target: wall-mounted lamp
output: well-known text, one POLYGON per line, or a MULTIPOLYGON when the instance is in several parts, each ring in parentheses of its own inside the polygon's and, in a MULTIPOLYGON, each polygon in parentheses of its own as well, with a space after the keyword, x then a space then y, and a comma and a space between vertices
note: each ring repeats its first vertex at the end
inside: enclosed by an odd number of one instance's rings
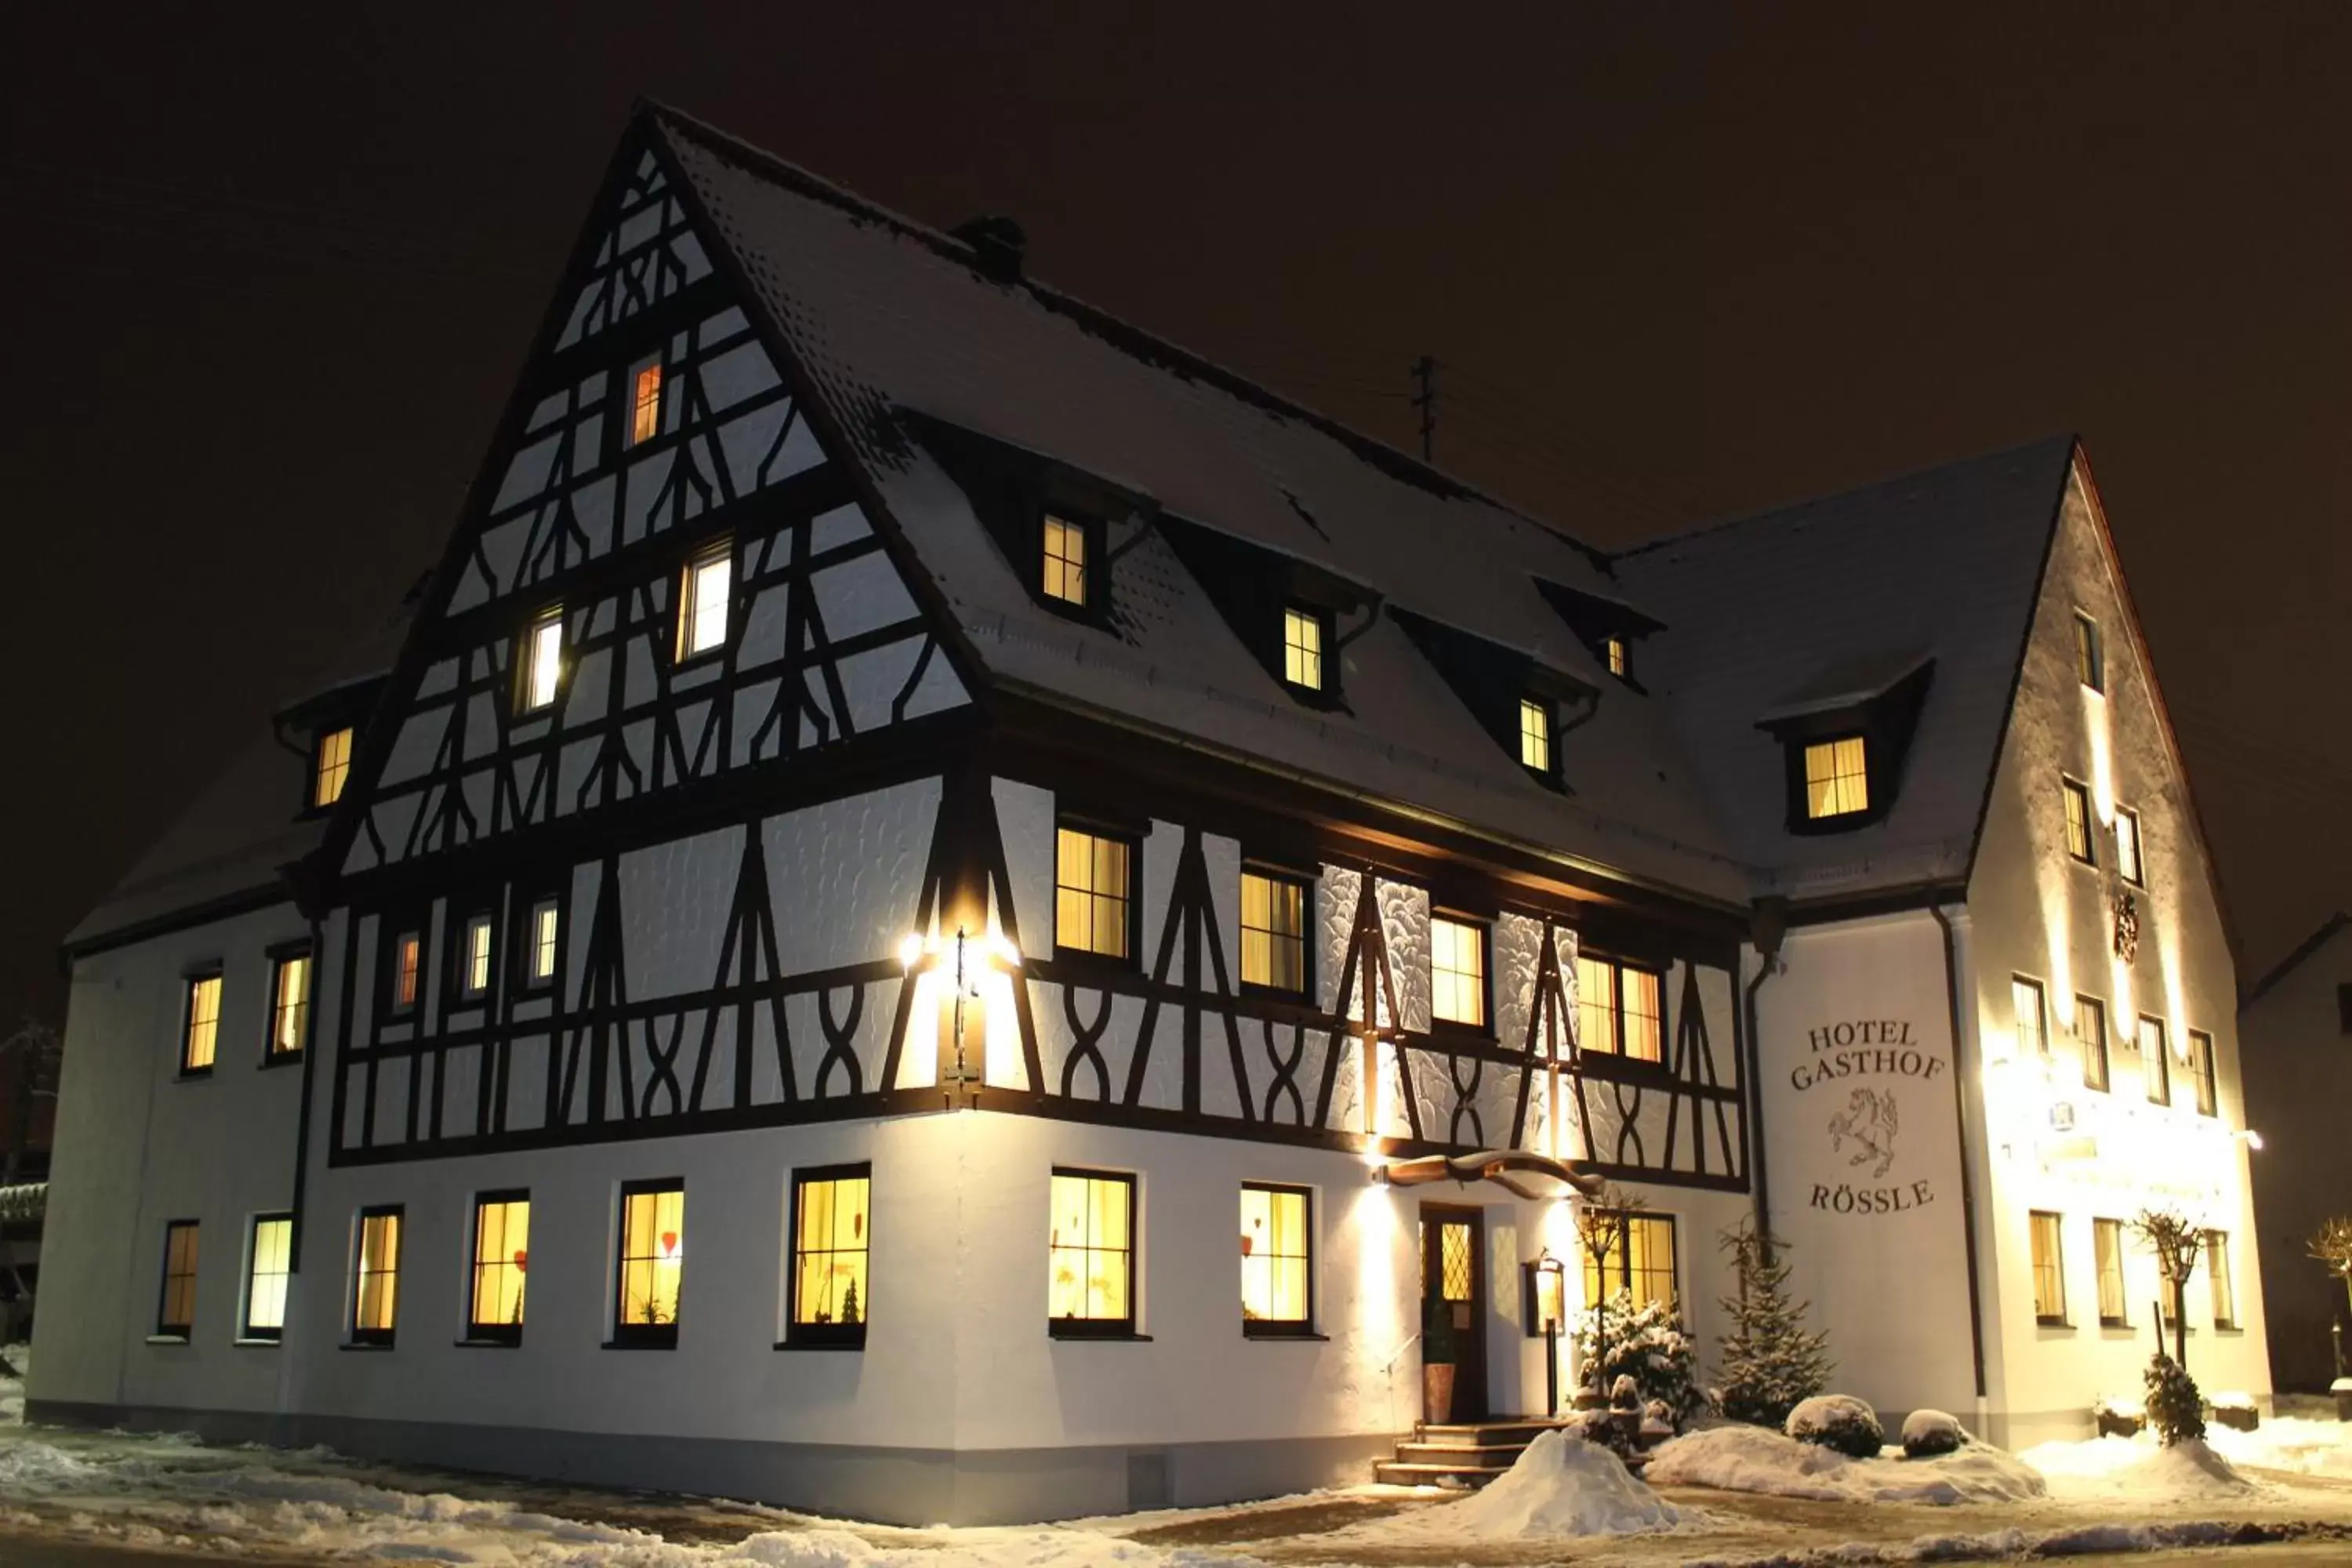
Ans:
POLYGON ((2249 1128, 2237 1131, 2233 1135, 2237 1139, 2242 1141, 2250 1151, 2260 1152, 2264 1148, 2264 1142, 2258 1131, 2249 1128))
POLYGON ((938 1082, 951 1095, 979 1084, 985 1075, 985 1007, 982 987, 986 976, 1012 973, 1021 966, 1021 954, 1012 942, 995 931, 975 937, 960 925, 949 939, 909 932, 900 942, 899 958, 908 973, 945 988, 940 995, 938 1082))

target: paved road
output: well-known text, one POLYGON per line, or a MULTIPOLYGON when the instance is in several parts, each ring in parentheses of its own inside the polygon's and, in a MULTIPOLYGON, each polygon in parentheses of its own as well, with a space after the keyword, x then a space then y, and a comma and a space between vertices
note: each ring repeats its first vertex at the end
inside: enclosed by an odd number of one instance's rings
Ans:
MULTIPOLYGON (((190 1568, 198 1562, 217 1564, 223 1561, 217 1554, 205 1557, 189 1554, 146 1552, 110 1546, 79 1544, 37 1536, 0 1534, 0 1568, 190 1568)), ((274 1568, 300 1568, 285 1558, 271 1558, 274 1568)))

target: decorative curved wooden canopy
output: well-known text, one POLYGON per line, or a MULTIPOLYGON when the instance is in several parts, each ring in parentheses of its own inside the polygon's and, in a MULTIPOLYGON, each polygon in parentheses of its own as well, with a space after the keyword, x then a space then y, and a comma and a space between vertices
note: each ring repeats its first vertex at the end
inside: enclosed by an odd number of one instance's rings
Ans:
POLYGON ((1390 1163, 1379 1168, 1382 1179, 1392 1185, 1412 1185, 1447 1181, 1464 1184, 1487 1180, 1525 1199, 1538 1200, 1563 1197, 1573 1192, 1594 1196, 1603 1185, 1602 1178, 1550 1157, 1525 1151, 1496 1150, 1456 1155, 1433 1155, 1390 1163))

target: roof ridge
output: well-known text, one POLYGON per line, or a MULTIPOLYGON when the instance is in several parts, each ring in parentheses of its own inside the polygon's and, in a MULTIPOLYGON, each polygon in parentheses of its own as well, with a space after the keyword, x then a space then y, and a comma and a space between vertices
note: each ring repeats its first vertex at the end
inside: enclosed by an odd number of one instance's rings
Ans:
POLYGON ((2340 907, 2328 914, 2311 933, 2243 992, 2239 1004, 2241 1013, 2252 1005, 2289 973, 2315 954, 2339 931, 2352 924, 2352 914, 2340 907))

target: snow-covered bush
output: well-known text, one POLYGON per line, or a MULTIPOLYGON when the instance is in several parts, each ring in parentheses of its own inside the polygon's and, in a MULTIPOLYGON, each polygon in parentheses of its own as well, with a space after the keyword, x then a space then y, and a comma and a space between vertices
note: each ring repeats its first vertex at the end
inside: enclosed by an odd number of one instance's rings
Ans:
POLYGON ((2196 1384, 2179 1363, 2159 1350, 2152 1358, 2146 1374, 2147 1418, 2164 1446, 2170 1447, 2188 1440, 2201 1440, 2205 1434, 2201 1395, 2196 1384))
POLYGON ((1574 1335, 1583 1386, 1598 1395, 1615 1390, 1619 1377, 1631 1376, 1638 1396, 1633 1403, 1637 1409, 1655 1401, 1663 1404, 1677 1431, 1706 1405, 1706 1395, 1700 1384, 1695 1348, 1677 1314, 1667 1302, 1654 1301, 1634 1310, 1629 1291, 1620 1290, 1582 1316, 1574 1335))
POLYGON ((1969 1443, 1969 1436, 1955 1417, 1946 1412, 1931 1409, 1918 1409, 1907 1415, 1901 1430, 1901 1443, 1906 1458, 1918 1458, 1937 1457, 1955 1452, 1969 1443))
POLYGON ((1856 1458, 1876 1458, 1884 1445, 1884 1431, 1874 1409, 1864 1401, 1851 1395, 1828 1394, 1802 1400, 1790 1413, 1785 1429, 1787 1436, 1799 1441, 1824 1447, 1856 1458))

